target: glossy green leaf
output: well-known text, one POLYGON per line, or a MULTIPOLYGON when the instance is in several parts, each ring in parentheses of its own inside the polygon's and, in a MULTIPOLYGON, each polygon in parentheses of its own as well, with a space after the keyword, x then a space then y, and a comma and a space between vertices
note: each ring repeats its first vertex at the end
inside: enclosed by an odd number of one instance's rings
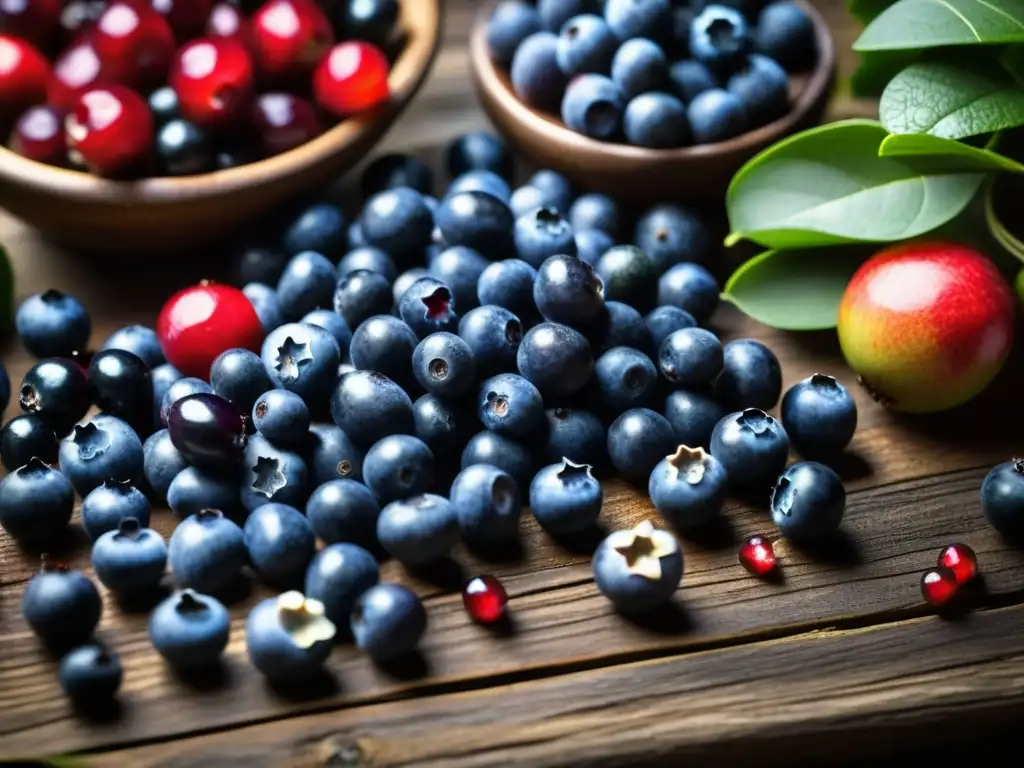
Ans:
POLYGON ((796 248, 845 243, 898 241, 929 232, 957 215, 976 193, 985 176, 970 164, 960 165, 957 158, 903 158, 879 157, 879 148, 888 134, 876 121, 850 120, 816 128, 783 140, 752 159, 734 177, 728 191, 726 203, 732 233, 726 241, 730 245, 744 238, 770 248, 796 248))
POLYGON ((921 56, 921 51, 870 51, 861 53, 858 66, 851 76, 850 80, 851 92, 855 97, 879 99, 889 82, 901 71, 911 64, 921 56))
POLYGON ((856 51, 917 49, 951 45, 1005 44, 1024 43, 1024 4, 1019 0, 900 0, 876 17, 862 33, 853 46, 856 51))
POLYGON ((962 142, 941 138, 927 134, 901 134, 886 136, 879 148, 879 157, 922 157, 945 158, 954 163, 957 170, 972 167, 980 172, 1004 172, 1024 174, 1024 165, 1009 157, 1002 155, 990 148, 980 148, 971 146, 962 142))
POLYGON ((1008 47, 1003 53, 1000 62, 1004 68, 1011 76, 1020 88, 1024 89, 1024 45, 1008 47))
POLYGON ((867 25, 890 6, 894 4, 897 0, 848 0, 847 7, 851 15, 863 24, 867 25))
POLYGON ((723 291, 723 298, 736 306, 747 315, 767 325, 784 330, 801 331, 828 329, 836 326, 838 309, 845 287, 858 267, 870 254, 862 248, 840 248, 821 251, 816 249, 767 251, 746 262, 731 276, 723 291))

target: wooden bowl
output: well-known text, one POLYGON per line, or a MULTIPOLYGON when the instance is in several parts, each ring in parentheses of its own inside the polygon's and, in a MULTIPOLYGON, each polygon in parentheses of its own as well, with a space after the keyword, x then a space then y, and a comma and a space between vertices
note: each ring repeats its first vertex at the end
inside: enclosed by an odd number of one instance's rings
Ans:
POLYGON ((802 0, 797 0, 814 21, 819 60, 811 74, 791 76, 791 109, 783 118, 725 142, 668 150, 655 150, 595 140, 567 129, 557 116, 532 109, 519 101, 512 88, 508 73, 494 64, 488 54, 485 34, 489 8, 480 15, 470 36, 470 67, 480 102, 493 123, 515 148, 538 167, 556 169, 585 189, 602 192, 626 202, 640 204, 665 201, 720 205, 733 175, 746 161, 781 138, 819 123, 827 105, 835 75, 835 49, 828 26, 817 10, 802 0))
POLYGON ((203 250, 248 222, 252 222, 284 202, 323 187, 363 159, 394 122, 426 78, 439 45, 444 0, 405 0, 401 5, 404 46, 389 75, 391 100, 363 114, 344 120, 314 140, 281 155, 228 170, 180 178, 153 178, 131 182, 110 181, 84 173, 35 163, 0 146, 0 206, 45 233, 55 242, 90 251, 128 254, 181 253, 191 250, 203 250))

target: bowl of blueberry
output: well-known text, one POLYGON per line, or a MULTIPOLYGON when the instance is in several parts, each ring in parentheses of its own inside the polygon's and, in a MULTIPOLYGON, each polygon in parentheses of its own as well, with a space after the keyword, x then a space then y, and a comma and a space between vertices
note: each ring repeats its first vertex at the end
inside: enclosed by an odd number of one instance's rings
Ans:
POLYGON ((0 206, 64 244, 102 252, 175 252, 215 241, 289 199, 325 185, 364 157, 424 82, 440 40, 441 0, 109 0, 102 2, 35 0, 1 6, 0 49, 0 206))
POLYGON ((470 41, 471 68, 482 107, 519 152, 540 166, 556 168, 579 185, 629 201, 646 204, 663 200, 719 204, 735 171, 758 152, 787 135, 818 123, 826 108, 835 74, 835 50, 826 22, 805 0, 537 0, 503 0, 482 13, 470 41))

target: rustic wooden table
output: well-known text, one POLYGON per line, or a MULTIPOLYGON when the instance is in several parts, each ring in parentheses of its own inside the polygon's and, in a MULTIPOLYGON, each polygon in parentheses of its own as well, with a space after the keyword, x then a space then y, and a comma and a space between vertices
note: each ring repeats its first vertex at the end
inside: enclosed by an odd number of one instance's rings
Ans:
MULTIPOLYGON (((89 752, 88 764, 103 766, 373 766, 701 764, 710 765, 864 759, 905 748, 970 739, 978 749, 984 735, 1019 720, 1024 704, 1024 555, 1009 547, 986 526, 979 509, 978 488, 987 468, 1022 448, 1019 397, 1022 356, 983 398, 958 413, 911 419, 887 414, 856 389, 831 334, 784 335, 722 309, 714 322, 726 338, 752 335, 772 345, 782 362, 787 385, 818 370, 835 374, 857 392, 862 423, 842 469, 850 491, 843 550, 811 556, 780 544, 784 581, 770 585, 749 577, 736 562, 735 544, 719 547, 686 544, 685 578, 675 607, 655 623, 635 624, 616 615, 594 588, 587 556, 560 550, 529 521, 525 523, 523 561, 488 565, 459 552, 466 573, 490 571, 502 577, 512 598, 513 630, 500 637, 470 623, 451 584, 413 583, 427 601, 430 623, 418 669, 379 671, 350 648, 338 648, 330 661, 333 683, 299 698, 268 688, 245 660, 242 621, 260 592, 232 607, 233 632, 222 677, 197 684, 174 679, 146 641, 146 615, 126 613, 108 598, 99 635, 120 653, 126 672, 119 718, 95 724, 73 716, 56 683, 54 665, 19 618, 19 595, 38 562, 0 534, 0 757, 89 752), (918 580, 941 546, 955 540, 967 542, 978 552, 986 586, 977 610, 957 622, 935 618, 921 604, 918 580)), ((0 240, 12 251, 21 296, 50 287, 70 290, 92 309, 96 343, 127 322, 154 322, 155 309, 172 290, 204 275, 201 263, 89 263, 52 247, 0 212, 0 240)), ((471 94, 464 53, 473 0, 449 0, 447 41, 428 87, 381 148, 430 152, 458 133, 485 124, 471 94)), ((603 519, 610 528, 631 525, 653 513, 643 494, 611 482, 603 519)), ((857 32, 838 0, 817 0, 834 25, 844 77, 854 65, 848 46, 857 32)), ((765 512, 734 501, 727 507, 735 538, 772 530, 765 512)), ((838 93, 832 116, 871 115, 873 106, 838 93)), ((10 346, 2 358, 16 383, 31 363, 23 350, 10 346)), ((87 568, 88 549, 78 535, 59 554, 87 568)), ((155 528, 170 531, 170 512, 157 512, 155 528)), ((389 563, 384 577, 409 582, 401 569, 389 563)))

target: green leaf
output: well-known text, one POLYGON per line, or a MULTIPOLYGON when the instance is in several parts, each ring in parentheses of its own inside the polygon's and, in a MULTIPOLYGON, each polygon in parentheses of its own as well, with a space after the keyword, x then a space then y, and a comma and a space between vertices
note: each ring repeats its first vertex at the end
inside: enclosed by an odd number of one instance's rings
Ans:
POLYGON ((769 248, 796 248, 855 242, 887 242, 907 239, 930 231, 956 216, 974 197, 984 177, 971 163, 957 164, 956 158, 879 158, 879 147, 888 134, 876 121, 849 120, 809 130, 777 143, 748 162, 732 179, 726 202, 732 233, 726 240, 727 246, 746 238, 769 248))
POLYGON ((919 157, 948 158, 956 171, 971 167, 980 172, 1004 172, 1024 174, 1024 165, 989 148, 979 148, 960 142, 925 134, 901 134, 886 136, 879 148, 879 157, 919 157))
POLYGON ((851 15, 863 24, 867 25, 890 6, 894 4, 897 0, 848 0, 847 7, 851 15))
POLYGON ((890 81, 900 72, 920 57, 921 51, 872 51, 860 53, 859 65, 850 78, 851 90, 854 96, 860 98, 879 98, 890 81))
POLYGON ((879 105, 879 118, 884 127, 894 134, 927 134, 950 139, 959 139, 998 131, 1024 125, 1024 94, 1003 69, 978 62, 965 66, 942 60, 913 63, 897 75, 884 90, 879 105))
POLYGON ((836 326, 838 309, 845 288, 855 271, 870 254, 863 248, 839 248, 823 252, 819 250, 774 250, 765 252, 749 260, 735 271, 724 288, 723 298, 736 306, 747 315, 769 326, 785 330, 798 331, 829 329, 836 326))
POLYGON ((1019 46, 1013 46, 1006 49, 1000 59, 1000 63, 1011 76, 1020 88, 1024 89, 1024 45, 1019 46))
POLYGON ((854 50, 858 51, 932 48, 945 45, 1010 44, 1024 42, 1024 4, 1017 0, 900 0, 873 20, 854 43, 854 50))

